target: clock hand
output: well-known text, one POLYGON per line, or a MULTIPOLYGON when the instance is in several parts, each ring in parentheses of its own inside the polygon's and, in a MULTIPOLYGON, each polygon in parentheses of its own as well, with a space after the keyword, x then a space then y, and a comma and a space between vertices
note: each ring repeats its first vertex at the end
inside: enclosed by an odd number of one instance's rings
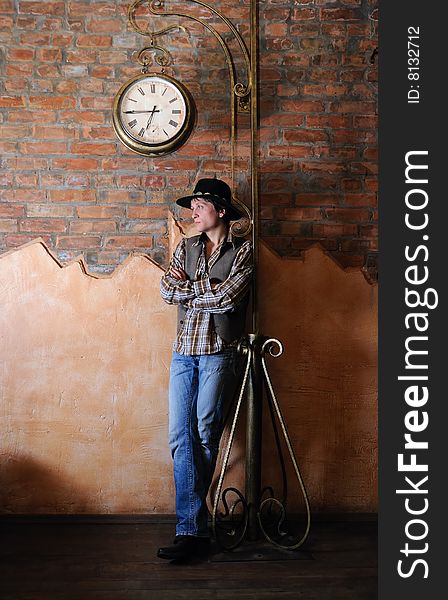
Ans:
POLYGON ((151 123, 155 112, 159 112, 161 111, 156 111, 156 104, 153 109, 149 118, 146 126, 146 129, 147 131, 151 123))
POLYGON ((151 111, 149 110, 126 110, 128 111, 123 111, 123 114, 138 114, 147 113, 160 112, 160 110, 151 111))

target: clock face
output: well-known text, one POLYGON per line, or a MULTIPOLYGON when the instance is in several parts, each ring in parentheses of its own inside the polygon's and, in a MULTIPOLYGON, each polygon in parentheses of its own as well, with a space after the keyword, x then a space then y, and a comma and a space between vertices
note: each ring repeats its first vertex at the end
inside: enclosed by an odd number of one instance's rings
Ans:
POLYGON ((123 143, 131 149, 142 154, 165 154, 178 148, 185 140, 191 130, 194 118, 191 99, 186 89, 178 82, 172 78, 165 75, 155 74, 149 74, 134 78, 125 84, 118 92, 114 102, 113 121, 116 133, 123 143))

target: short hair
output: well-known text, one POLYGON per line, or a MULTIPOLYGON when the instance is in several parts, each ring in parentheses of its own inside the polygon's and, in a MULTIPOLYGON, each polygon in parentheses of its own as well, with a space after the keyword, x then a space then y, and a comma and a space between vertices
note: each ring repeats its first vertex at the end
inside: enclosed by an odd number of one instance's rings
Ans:
POLYGON ((228 227, 229 225, 231 220, 230 219, 227 212, 226 208, 219 205, 215 200, 211 199, 210 201, 213 205, 216 211, 219 212, 220 210, 224 210, 225 212, 222 218, 222 219, 228 227))
POLYGON ((194 200, 199 200, 207 202, 212 204, 217 212, 221 211, 219 210, 224 210, 225 212, 222 218, 227 227, 228 226, 230 225, 231 220, 228 215, 226 208, 222 206, 216 201, 212 198, 208 198, 201 196, 199 196, 197 197, 192 198, 192 202, 194 200))

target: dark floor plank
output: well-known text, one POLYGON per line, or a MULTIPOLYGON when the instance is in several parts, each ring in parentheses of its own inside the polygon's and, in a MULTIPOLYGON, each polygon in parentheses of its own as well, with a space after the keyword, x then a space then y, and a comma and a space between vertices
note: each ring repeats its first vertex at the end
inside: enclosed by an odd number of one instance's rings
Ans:
POLYGON ((0 523, 0 600, 184 600, 282 600, 374 600, 376 596, 377 559, 376 546, 376 523, 367 521, 331 522, 315 522, 305 547, 313 559, 278 560, 243 562, 231 562, 195 561, 190 564, 178 565, 157 559, 156 552, 158 546, 171 542, 173 523, 138 522, 134 523, 68 522, 24 522, 17 519, 0 523))

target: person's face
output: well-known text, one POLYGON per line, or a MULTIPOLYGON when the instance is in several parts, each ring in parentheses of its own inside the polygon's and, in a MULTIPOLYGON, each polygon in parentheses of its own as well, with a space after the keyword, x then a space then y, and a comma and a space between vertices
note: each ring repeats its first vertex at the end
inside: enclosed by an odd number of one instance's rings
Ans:
POLYGON ((222 223, 222 218, 225 212, 224 210, 217 211, 212 203, 200 198, 195 198, 191 201, 192 215, 194 223, 198 231, 202 232, 206 232, 216 228, 222 223))

